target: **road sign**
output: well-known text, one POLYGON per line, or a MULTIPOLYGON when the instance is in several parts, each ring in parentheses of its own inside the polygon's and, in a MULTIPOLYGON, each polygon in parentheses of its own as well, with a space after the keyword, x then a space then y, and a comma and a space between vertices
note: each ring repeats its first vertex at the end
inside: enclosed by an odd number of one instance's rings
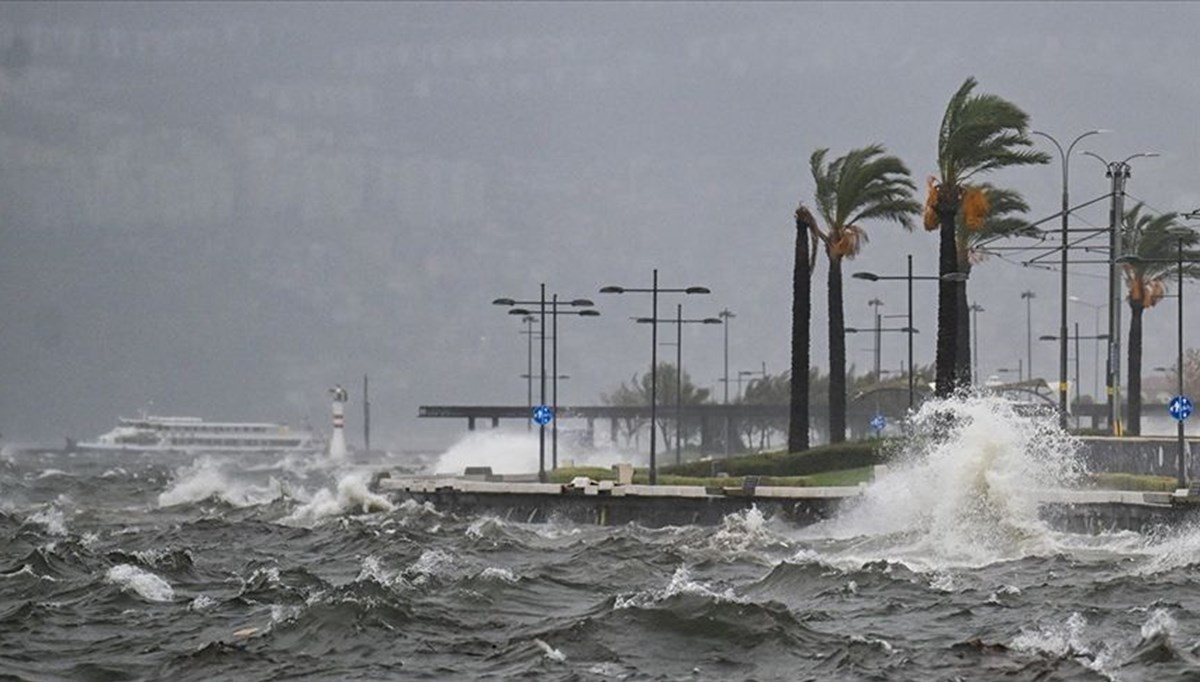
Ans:
POLYGON ((549 423, 553 420, 554 416, 553 409, 546 405, 538 405, 532 409, 532 418, 535 423, 543 426, 549 423))
POLYGON ((1178 421, 1186 420, 1193 413, 1193 403, 1189 397, 1181 395, 1172 398, 1168 405, 1168 411, 1172 418, 1178 421))
POLYGON ((877 432, 881 432, 886 427, 887 421, 883 414, 877 413, 870 419, 870 427, 877 432))

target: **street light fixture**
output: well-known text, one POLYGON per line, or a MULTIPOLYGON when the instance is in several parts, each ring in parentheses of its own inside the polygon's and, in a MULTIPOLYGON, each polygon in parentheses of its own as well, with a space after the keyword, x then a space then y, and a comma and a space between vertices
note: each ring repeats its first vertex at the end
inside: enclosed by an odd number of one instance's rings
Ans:
MULTIPOLYGON (((729 400, 728 396, 729 380, 729 320, 737 316, 732 312, 726 308, 718 313, 718 317, 722 319, 724 324, 724 376, 723 381, 724 387, 723 404, 728 406, 729 400)), ((728 414, 726 413, 723 420, 723 430, 724 452, 727 459, 730 454, 730 443, 729 432, 730 420, 728 414)))
MULTIPOLYGON (((614 285, 605 286, 599 289, 600 293, 622 294, 627 293, 650 293, 652 297, 652 314, 650 319, 658 319, 657 310, 658 293, 681 293, 689 295, 708 294, 712 292, 709 288, 701 286, 693 286, 681 288, 660 288, 658 284, 658 269, 654 268, 651 288, 633 288, 614 285)), ((652 324, 651 388, 650 405, 651 416, 650 431, 650 448, 649 477, 651 485, 655 485, 657 481, 656 440, 655 428, 657 383, 656 369, 657 359, 657 324, 652 324)))
POLYGON ((1060 427, 1066 429, 1067 409, 1067 342, 1068 330, 1067 307, 1068 285, 1068 221, 1071 210, 1069 202, 1069 166, 1070 156, 1075 145, 1084 138, 1094 135, 1109 132, 1105 129, 1093 129, 1080 134, 1071 141, 1065 151, 1055 137, 1042 131, 1029 131, 1034 135, 1044 137, 1052 142, 1059 154, 1062 167, 1061 217, 1061 250, 1060 297, 1060 362, 1059 383, 1060 427))
MULTIPOLYGON (((1108 339, 1108 334, 1101 334, 1082 336, 1079 333, 1078 324, 1076 321, 1075 326, 1075 335, 1067 338, 1075 341, 1075 387, 1076 389, 1075 402, 1077 406, 1080 400, 1080 391, 1079 387, 1080 379, 1080 359, 1079 340, 1092 340, 1099 341, 1108 339)), ((1049 341, 1060 341, 1060 337, 1053 335, 1041 335, 1038 340, 1049 341)), ((1078 428, 1078 417, 1076 414, 1076 428, 1078 428)))
MULTIPOLYGON (((546 313, 552 317, 552 329, 551 333, 552 349, 552 359, 551 376, 552 380, 551 413, 553 417, 551 422, 552 444, 551 470, 557 470, 558 454, 558 443, 557 432, 558 414, 557 385, 559 378, 568 379, 569 375, 559 375, 557 369, 557 318, 562 315, 573 315, 583 317, 595 317, 600 316, 599 312, 588 307, 582 310, 572 311, 558 311, 557 293, 552 298, 551 311, 546 313)), ((585 299, 576 299, 567 303, 572 306, 581 307, 594 305, 592 301, 585 299)), ((509 314, 516 315, 527 315, 529 311, 522 309, 513 309, 509 314)), ((544 369, 542 379, 544 380, 544 369)))
POLYGON ((881 275, 871 272, 860 272, 852 273, 852 278, 873 282, 892 280, 907 280, 907 307, 908 323, 906 329, 908 329, 908 355, 909 377, 908 385, 909 401, 909 410, 914 407, 914 386, 915 368, 913 362, 913 334, 917 332, 913 326, 913 291, 912 284, 913 280, 948 281, 962 282, 968 279, 968 273, 962 272, 954 272, 939 276, 913 276, 912 255, 907 254, 907 274, 900 276, 881 275))
MULTIPOLYGON (((509 315, 532 316, 532 311, 522 308, 512 308, 512 306, 527 305, 539 305, 540 331, 540 407, 546 404, 546 374, 545 357, 546 348, 545 319, 547 314, 545 284, 541 282, 538 300, 520 301, 510 298, 499 298, 492 300, 494 305, 510 307, 509 315)), ((545 424, 539 420, 539 482, 545 483, 547 479, 545 464, 545 424)), ((565 303, 572 306, 589 308, 595 304, 587 299, 575 299, 565 303)), ((553 428, 555 465, 557 458, 557 424, 552 411, 550 420, 555 421, 553 428)), ((556 321, 558 313, 558 296, 554 294, 551 303, 554 310, 550 313, 556 321)), ((556 325, 554 331, 554 365, 553 374, 557 375, 556 363, 557 355, 556 325)), ((597 316, 600 314, 592 309, 575 313, 580 315, 597 316)), ((557 407, 556 393, 557 382, 554 381, 555 402, 555 411, 557 407)))
MULTIPOLYGON (((1027 353, 1025 366, 1028 368, 1028 375, 1031 380, 1033 374, 1032 355, 1031 315, 1031 302, 1037 295, 1031 290, 1027 290, 1021 293, 1021 298, 1026 301, 1027 323, 1027 353)), ((1024 376, 1019 376, 1018 381, 1022 380, 1024 376)))
POLYGON ((978 378, 979 372, 978 344, 979 339, 977 315, 980 311, 985 313, 986 309, 977 303, 973 303, 968 308, 972 315, 973 356, 973 375, 978 378))
MULTIPOLYGON (((722 319, 715 317, 692 319, 682 319, 682 304, 677 304, 677 315, 674 320, 668 319, 637 318, 635 322, 645 324, 668 323, 674 322, 677 330, 676 349, 676 417, 675 421, 676 459, 675 464, 681 464, 681 458, 682 382, 682 325, 691 323, 704 324, 722 324, 722 319)), ((652 420, 651 425, 652 431, 655 426, 652 420)))
MULTIPOLYGON (((1094 315, 1094 334, 1099 335, 1099 330, 1100 312, 1106 306, 1094 304, 1084 300, 1077 296, 1069 296, 1069 301, 1073 303, 1077 303, 1093 309, 1094 315)), ((1094 345, 1093 372, 1093 389, 1092 394, 1099 397, 1099 378, 1098 380, 1099 368, 1098 356, 1099 350, 1099 344, 1094 345)))

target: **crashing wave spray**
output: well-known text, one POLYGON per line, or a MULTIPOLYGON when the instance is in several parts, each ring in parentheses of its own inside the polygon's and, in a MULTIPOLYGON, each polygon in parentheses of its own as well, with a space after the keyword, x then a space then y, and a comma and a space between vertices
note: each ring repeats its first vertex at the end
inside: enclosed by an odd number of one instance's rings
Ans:
POLYGON ((954 398, 928 401, 912 416, 910 433, 888 471, 869 487, 860 504, 841 516, 810 530, 822 537, 859 538, 847 552, 864 559, 897 559, 916 566, 979 565, 1053 551, 1052 533, 1038 517, 1038 491, 1072 485, 1084 471, 1077 453, 1078 441, 1060 429, 1053 415, 1024 413, 1016 404, 994 395, 967 395, 954 398))
MULTIPOLYGON (((530 474, 539 471, 539 447, 536 432, 532 433, 494 429, 489 431, 476 431, 470 433, 441 454, 433 468, 435 473, 461 475, 467 466, 489 466, 495 474, 530 474)), ((623 453, 614 449, 595 449, 573 444, 561 444, 559 466, 582 466, 607 468, 613 464, 632 461, 635 455, 623 453)), ((551 468, 550 454, 546 453, 546 469, 551 468)))

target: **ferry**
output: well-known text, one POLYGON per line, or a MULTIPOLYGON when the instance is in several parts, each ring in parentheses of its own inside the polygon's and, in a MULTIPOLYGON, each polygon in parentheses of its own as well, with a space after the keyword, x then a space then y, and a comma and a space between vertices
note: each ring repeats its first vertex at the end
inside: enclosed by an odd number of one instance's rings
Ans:
POLYGON ((119 418, 117 427, 92 441, 78 442, 68 441, 68 450, 82 452, 191 453, 318 453, 325 449, 325 443, 308 430, 292 429, 285 424, 245 422, 209 422, 199 418, 144 415, 136 418, 119 418))

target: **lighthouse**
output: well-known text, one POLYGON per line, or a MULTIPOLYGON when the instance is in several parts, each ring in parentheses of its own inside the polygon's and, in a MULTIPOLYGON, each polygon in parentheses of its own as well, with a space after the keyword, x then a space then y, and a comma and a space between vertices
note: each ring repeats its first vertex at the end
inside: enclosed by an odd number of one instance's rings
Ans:
POLYGON ((344 388, 338 384, 329 390, 332 395, 332 418, 333 430, 329 446, 329 455, 332 460, 343 460, 346 456, 346 446, 344 436, 344 405, 348 400, 348 395, 344 388))

